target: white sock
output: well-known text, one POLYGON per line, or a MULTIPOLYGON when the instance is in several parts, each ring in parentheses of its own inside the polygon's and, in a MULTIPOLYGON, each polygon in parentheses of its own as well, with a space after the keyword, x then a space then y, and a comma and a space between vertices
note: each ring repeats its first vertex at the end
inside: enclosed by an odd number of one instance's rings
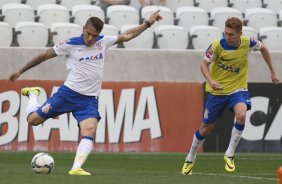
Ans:
POLYGON ((31 113, 36 111, 39 107, 39 105, 37 99, 37 95, 33 92, 32 91, 29 95, 29 99, 26 111, 26 116, 28 117, 31 113))
POLYGON ((200 140, 198 139, 194 133, 194 135, 192 143, 189 154, 188 154, 186 158, 189 162, 193 162, 195 161, 197 152, 200 145, 202 145, 202 144, 205 140, 206 139, 200 140))
POLYGON ((78 146, 74 162, 73 166, 71 170, 72 170, 76 169, 81 168, 82 164, 83 165, 87 158, 90 153, 91 153, 93 144, 93 140, 91 140, 86 138, 82 138, 78 146))
POLYGON ((229 157, 233 157, 234 155, 235 150, 237 146, 238 145, 241 138, 241 136, 243 132, 243 130, 241 131, 235 128, 235 127, 234 125, 232 131, 230 141, 228 148, 225 153, 226 156, 229 157))

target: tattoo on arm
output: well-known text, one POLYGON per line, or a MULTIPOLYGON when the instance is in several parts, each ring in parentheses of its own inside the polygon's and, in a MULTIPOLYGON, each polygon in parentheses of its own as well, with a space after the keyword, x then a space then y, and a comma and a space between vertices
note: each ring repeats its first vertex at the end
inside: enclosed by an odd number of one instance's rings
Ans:
POLYGON ((146 27, 145 23, 142 24, 138 26, 128 30, 119 36, 117 43, 120 42, 128 41, 138 36, 144 31, 148 28, 146 27))
POLYGON ((36 66, 42 62, 46 60, 54 57, 57 56, 53 48, 48 49, 47 51, 36 56, 24 66, 20 69, 20 73, 23 73, 31 68, 35 67, 36 66))

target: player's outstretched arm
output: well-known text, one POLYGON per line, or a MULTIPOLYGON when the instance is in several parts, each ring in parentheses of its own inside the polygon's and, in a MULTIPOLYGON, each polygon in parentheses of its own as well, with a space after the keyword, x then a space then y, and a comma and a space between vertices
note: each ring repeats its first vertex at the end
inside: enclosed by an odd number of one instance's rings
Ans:
POLYGON ((277 84, 279 83, 279 79, 272 64, 271 57, 268 49, 263 43, 260 50, 260 51, 265 61, 268 66, 271 73, 271 78, 273 83, 277 84))
POLYGON ((138 36, 139 35, 148 28, 156 22, 154 21, 158 21, 163 19, 162 18, 159 14, 160 9, 150 16, 149 20, 147 20, 143 23, 138 26, 131 29, 123 33, 118 36, 117 41, 116 43, 125 42, 130 40, 138 36))
POLYGON ((15 72, 13 73, 9 76, 9 80, 12 81, 16 80, 21 74, 33 67, 34 67, 42 62, 46 60, 57 56, 53 48, 51 48, 46 51, 36 56, 30 61, 27 63, 21 68, 15 72))

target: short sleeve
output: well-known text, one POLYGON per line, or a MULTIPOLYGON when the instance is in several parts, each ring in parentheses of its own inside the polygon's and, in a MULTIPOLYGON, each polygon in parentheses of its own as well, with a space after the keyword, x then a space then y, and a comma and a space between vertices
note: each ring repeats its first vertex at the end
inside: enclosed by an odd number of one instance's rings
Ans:
POLYGON ((210 63, 214 62, 214 61, 216 57, 212 50, 212 43, 208 48, 205 53, 204 60, 210 63))
POLYGON ((112 46, 116 43, 117 39, 117 36, 110 36, 106 35, 108 36, 105 35, 104 37, 104 41, 107 48, 111 47, 112 46))
POLYGON ((252 37, 250 39, 250 50, 253 51, 259 51, 261 48, 261 42, 258 40, 252 37))
POLYGON ((61 42, 55 45, 53 48, 58 56, 65 55, 69 55, 71 46, 72 45, 68 44, 68 40, 61 42))

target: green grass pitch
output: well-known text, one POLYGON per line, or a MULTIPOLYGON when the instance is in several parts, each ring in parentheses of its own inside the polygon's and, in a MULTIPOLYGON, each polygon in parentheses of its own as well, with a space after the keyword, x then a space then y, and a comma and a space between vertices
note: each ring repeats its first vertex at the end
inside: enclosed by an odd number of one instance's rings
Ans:
POLYGON ((198 154, 197 159, 192 176, 184 176, 180 174, 184 159, 187 154, 181 153, 92 153, 83 168, 94 174, 91 176, 68 176, 68 171, 72 165, 74 153, 49 153, 55 158, 55 166, 53 170, 50 174, 37 174, 33 173, 30 164, 32 158, 35 152, 10 152, 0 151, 0 183, 3 184, 68 184, 82 184, 86 183, 101 184, 185 184, 211 184, 266 184, 270 183, 277 184, 278 182, 276 171, 278 167, 282 165, 282 154, 243 154, 241 153, 236 155, 236 172, 233 174, 226 173, 224 169, 223 153, 204 153, 198 154))

